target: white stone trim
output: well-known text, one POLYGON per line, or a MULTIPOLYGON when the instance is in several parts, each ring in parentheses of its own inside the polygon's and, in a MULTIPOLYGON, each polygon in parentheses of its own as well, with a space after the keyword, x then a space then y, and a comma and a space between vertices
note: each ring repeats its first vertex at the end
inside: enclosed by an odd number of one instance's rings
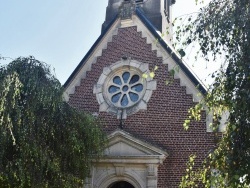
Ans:
POLYGON ((81 80, 85 78, 86 76, 87 71, 91 71, 91 68, 92 64, 96 63, 97 57, 102 55, 102 50, 106 49, 107 47, 108 42, 111 42, 114 35, 117 35, 118 29, 120 26, 120 19, 118 19, 110 28, 109 30, 99 43, 96 48, 92 51, 92 53, 84 63, 82 67, 80 68, 78 72, 65 89, 63 97, 66 102, 70 101, 69 100, 69 96, 70 94, 74 94, 75 90, 75 87, 80 85, 81 80))
MULTIPOLYGON (((159 148, 134 137, 128 133, 121 130, 117 130, 108 136, 108 145, 106 151, 106 156, 101 159, 97 161, 93 161, 94 165, 91 176, 86 182, 87 188, 106 188, 110 185, 115 182, 122 181, 126 181, 133 185, 136 188, 144 188, 148 187, 157 188, 158 166, 163 163, 164 159, 168 156, 167 152, 159 148), (134 149, 131 149, 140 151, 133 154, 128 150, 122 151, 126 153, 118 155, 113 155, 114 153, 109 153, 109 148, 120 142, 120 143, 124 143, 134 149), (90 181, 92 183, 90 186, 90 181)), ((122 148, 116 147, 117 150, 122 150, 122 148)))

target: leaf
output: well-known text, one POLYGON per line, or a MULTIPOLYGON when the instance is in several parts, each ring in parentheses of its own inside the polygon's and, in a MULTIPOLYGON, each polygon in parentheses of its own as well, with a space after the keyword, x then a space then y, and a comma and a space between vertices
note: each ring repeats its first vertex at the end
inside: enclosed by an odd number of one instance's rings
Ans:
POLYGON ((184 50, 182 49, 178 50, 178 51, 181 57, 184 57, 186 54, 184 50))
POLYGON ((151 78, 154 78, 155 77, 155 73, 154 72, 150 72, 150 74, 149 74, 151 78))
POLYGON ((187 42, 188 45, 191 44, 192 40, 190 39, 188 39, 187 42))
POLYGON ((145 72, 142 76, 144 79, 148 78, 148 76, 145 72))
POLYGON ((170 76, 174 76, 175 75, 175 71, 176 70, 172 69, 170 71, 170 76))
POLYGON ((184 130, 186 131, 190 128, 189 127, 185 122, 183 125, 184 130))

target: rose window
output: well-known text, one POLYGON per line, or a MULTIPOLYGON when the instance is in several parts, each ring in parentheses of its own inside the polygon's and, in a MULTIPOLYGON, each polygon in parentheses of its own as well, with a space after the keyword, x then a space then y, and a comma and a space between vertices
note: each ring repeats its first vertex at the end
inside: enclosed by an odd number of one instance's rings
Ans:
POLYGON ((115 63, 103 69, 103 73, 101 74, 97 83, 94 87, 94 93, 100 106, 98 111, 103 111, 111 113, 116 114, 118 119, 126 119, 128 115, 135 113, 140 110, 147 110, 147 104, 152 94, 152 91, 156 89, 156 81, 149 77, 143 78, 143 74, 149 74, 149 65, 145 63, 139 62, 135 60, 123 59, 115 63))
POLYGON ((120 107, 126 107, 131 106, 139 101, 143 91, 144 86, 143 88, 142 78, 137 74, 130 72, 126 71, 122 73, 124 74, 114 76, 112 80, 108 89, 109 96, 110 100, 115 106, 120 107))

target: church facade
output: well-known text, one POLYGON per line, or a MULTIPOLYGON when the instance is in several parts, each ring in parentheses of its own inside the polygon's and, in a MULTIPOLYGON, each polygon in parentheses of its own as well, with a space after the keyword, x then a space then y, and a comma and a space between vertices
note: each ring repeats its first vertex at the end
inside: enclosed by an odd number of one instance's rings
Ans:
POLYGON ((90 176, 86 181, 86 187, 93 188, 114 188, 118 187, 135 188, 173 188, 178 186, 185 172, 188 159, 191 154, 197 155, 197 164, 201 164, 202 161, 215 146, 215 134, 209 130, 211 119, 204 111, 200 122, 192 122, 188 131, 184 131, 183 124, 187 116, 188 109, 196 104, 207 91, 171 47, 171 34, 162 38, 161 33, 165 32, 167 27, 171 27, 171 0, 109 0, 105 22, 102 27, 102 33, 68 79, 65 84, 65 98, 72 106, 92 114, 100 119, 102 128, 107 133, 108 139, 108 146, 105 151, 104 158, 93 163, 93 167, 90 176), (175 74, 171 73, 175 70, 175 74))

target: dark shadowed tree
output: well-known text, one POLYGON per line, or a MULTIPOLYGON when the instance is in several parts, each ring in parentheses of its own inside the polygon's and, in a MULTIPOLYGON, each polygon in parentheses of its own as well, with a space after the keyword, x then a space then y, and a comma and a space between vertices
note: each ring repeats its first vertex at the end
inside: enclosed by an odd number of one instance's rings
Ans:
POLYGON ((0 187, 22 188, 35 187, 78 187, 83 185, 84 180, 88 175, 91 164, 91 160, 99 158, 102 154, 103 149, 105 145, 105 136, 99 128, 98 123, 92 116, 77 110, 68 105, 62 98, 63 89, 60 83, 51 73, 50 68, 45 64, 31 57, 25 58, 19 57, 7 65, 0 67, 0 169, 0 187))

